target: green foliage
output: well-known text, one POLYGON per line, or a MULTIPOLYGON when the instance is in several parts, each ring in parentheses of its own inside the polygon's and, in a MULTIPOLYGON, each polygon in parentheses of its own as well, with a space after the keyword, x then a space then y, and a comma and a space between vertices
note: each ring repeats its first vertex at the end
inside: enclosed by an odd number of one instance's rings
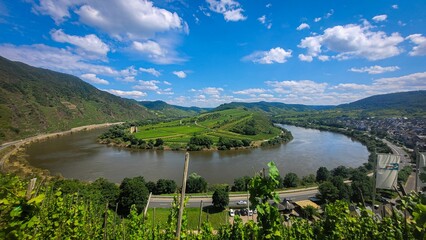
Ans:
MULTIPOLYGON (((213 144, 213 143, 212 139, 206 136, 193 136, 195 137, 191 137, 189 142, 188 145, 189 146, 193 146, 202 148, 206 148, 209 149, 213 144)), ((191 147, 190 150, 192 150, 191 147)))
POLYGON ((293 187, 297 187, 299 183, 299 179, 297 175, 295 173, 291 173, 291 172, 286 174, 283 180, 283 186, 289 188, 293 187))
POLYGON ((408 178, 410 175, 412 171, 412 167, 410 166, 405 166, 405 167, 401 169, 398 173, 398 181, 402 181, 405 185, 405 183, 408 179, 408 178))
POLYGON ((235 192, 238 191, 247 191, 248 189, 249 184, 251 179, 252 178, 248 176, 244 176, 239 178, 234 179, 234 184, 231 189, 235 192))
POLYGON ((229 192, 228 190, 223 188, 220 188, 215 191, 214 192, 212 196, 212 201, 213 205, 215 208, 224 209, 229 203, 229 192))
POLYGON ((156 194, 168 194, 173 193, 176 191, 177 187, 176 183, 174 180, 160 179, 159 179, 156 184, 154 192, 156 194))
POLYGON ((332 185, 334 184, 328 181, 325 181, 319 185, 319 189, 318 189, 320 194, 320 198, 325 201, 330 201, 334 202, 335 200, 339 199, 339 191, 336 186, 332 185))
POLYGON ((316 175, 316 181, 320 183, 321 182, 326 181, 330 178, 330 174, 329 170, 325 167, 321 167, 317 170, 316 175))
POLYGON ((206 192, 207 190, 207 181, 202 177, 196 173, 193 173, 189 175, 186 185, 186 192, 191 193, 197 193, 206 192))
POLYGON ((135 205, 137 212, 139 213, 142 211, 146 204, 148 196, 148 190, 145 184, 144 178, 139 176, 140 177, 129 178, 125 178, 122 182, 120 186, 120 193, 118 199, 119 213, 122 215, 126 215, 130 213, 130 209, 132 205, 135 205))

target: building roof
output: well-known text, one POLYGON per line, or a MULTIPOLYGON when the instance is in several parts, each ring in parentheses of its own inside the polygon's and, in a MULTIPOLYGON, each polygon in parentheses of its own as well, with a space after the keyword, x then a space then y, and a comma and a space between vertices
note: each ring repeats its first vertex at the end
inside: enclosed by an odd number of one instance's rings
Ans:
POLYGON ((307 206, 311 206, 317 209, 320 209, 320 206, 310 200, 300 200, 302 201, 297 201, 294 203, 302 208, 306 207, 307 206))

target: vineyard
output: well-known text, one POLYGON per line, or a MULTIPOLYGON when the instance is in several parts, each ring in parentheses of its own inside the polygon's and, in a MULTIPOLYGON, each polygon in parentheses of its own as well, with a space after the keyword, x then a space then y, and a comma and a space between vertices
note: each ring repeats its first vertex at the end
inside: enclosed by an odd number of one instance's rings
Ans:
MULTIPOLYGON (((117 204, 108 201, 108 196, 97 194, 95 190, 91 191, 92 196, 88 197, 87 192, 67 194, 49 183, 43 183, 28 187, 28 181, 9 175, 0 175, 0 239, 175 239, 179 204, 177 196, 169 211, 167 224, 161 225, 149 220, 151 216, 144 216, 142 210, 133 204, 125 215, 117 210, 117 204)), ((270 200, 279 201, 275 192, 278 183, 279 173, 275 165, 270 162, 268 174, 254 176, 249 183, 250 201, 256 208, 258 213, 257 220, 244 223, 236 216, 233 224, 226 224, 213 228, 211 222, 205 221, 200 230, 189 230, 187 214, 184 212, 182 224, 181 239, 425 239, 426 219, 426 203, 424 197, 414 194, 404 197, 390 215, 381 219, 375 217, 372 212, 362 207, 360 216, 352 215, 349 210, 349 203, 345 201, 336 201, 323 206, 324 211, 318 220, 295 218, 291 218, 289 222, 284 222, 277 208, 270 204, 270 200)))

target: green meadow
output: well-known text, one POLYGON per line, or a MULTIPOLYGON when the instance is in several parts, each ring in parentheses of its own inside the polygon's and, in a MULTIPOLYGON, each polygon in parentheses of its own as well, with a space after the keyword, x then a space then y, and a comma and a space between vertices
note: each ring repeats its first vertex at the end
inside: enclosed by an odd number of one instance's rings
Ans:
POLYGON ((138 132, 134 134, 136 138, 146 140, 154 140, 158 138, 163 139, 166 145, 184 145, 188 143, 191 137, 196 136, 206 136, 211 138, 216 144, 220 137, 241 140, 245 139, 253 141, 260 141, 270 139, 280 134, 281 130, 275 127, 269 119, 258 112, 250 111, 243 108, 238 108, 206 113, 195 117, 154 124, 143 125, 138 127, 138 132), (248 127, 251 131, 250 134, 244 134, 248 127))

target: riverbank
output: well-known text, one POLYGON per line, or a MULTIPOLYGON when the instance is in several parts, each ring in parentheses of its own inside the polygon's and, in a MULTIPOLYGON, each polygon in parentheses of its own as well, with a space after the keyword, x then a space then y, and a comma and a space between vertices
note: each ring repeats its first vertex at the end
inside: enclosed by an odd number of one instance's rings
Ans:
POLYGON ((31 144, 36 142, 45 141, 49 139, 56 138, 67 135, 79 132, 92 130, 100 128, 104 128, 116 125, 123 124, 123 122, 116 122, 114 123, 109 123, 95 124, 72 128, 72 129, 64 131, 52 133, 48 133, 35 136, 11 142, 5 143, 0 146, 0 171, 4 173, 10 173, 12 172, 23 177, 31 175, 37 175, 45 177, 51 177, 49 171, 44 169, 39 169, 35 167, 31 166, 25 158, 25 147, 31 144))

